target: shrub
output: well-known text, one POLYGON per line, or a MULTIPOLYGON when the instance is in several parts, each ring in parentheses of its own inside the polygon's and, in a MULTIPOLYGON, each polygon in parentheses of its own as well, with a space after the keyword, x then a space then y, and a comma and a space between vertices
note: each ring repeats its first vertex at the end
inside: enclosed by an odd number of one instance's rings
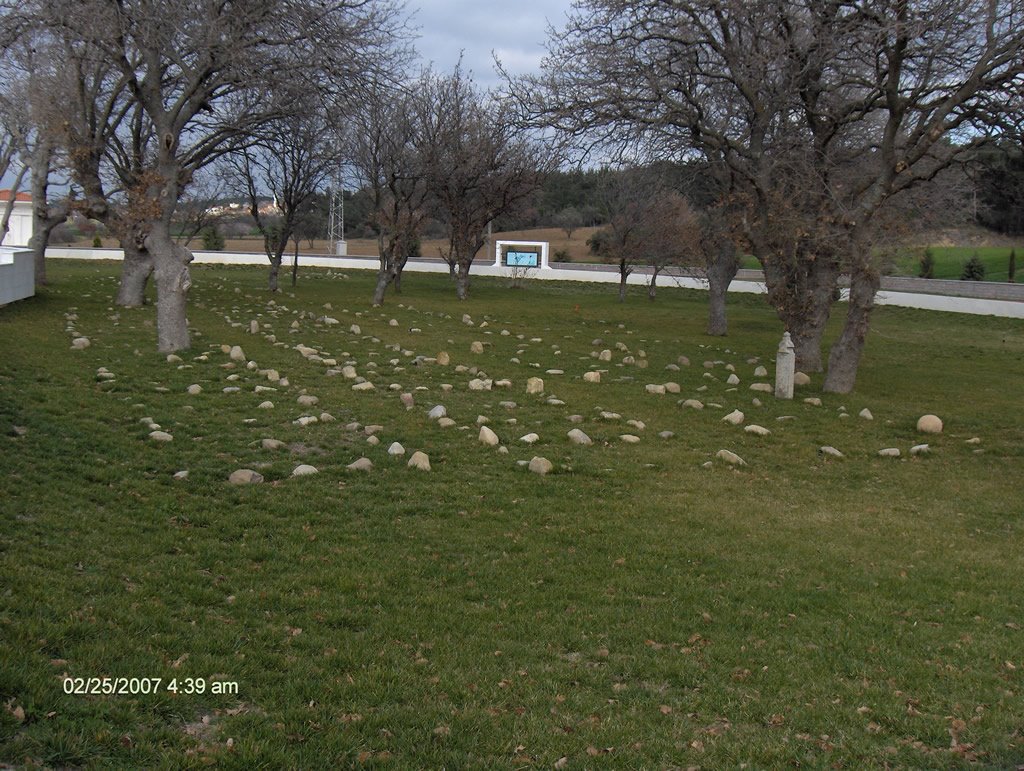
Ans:
POLYGON ((1015 249, 1012 249, 1009 256, 1008 269, 1008 282, 1015 282, 1016 263, 1015 249))
POLYGON ((983 280, 986 272, 985 266, 976 253, 965 264, 959 280, 966 280, 979 281, 983 280))
POLYGON ((92 243, 93 248, 103 248, 102 238, 98 235, 94 235, 92 243))
POLYGON ((225 241, 223 237, 215 226, 208 226, 202 230, 202 241, 204 249, 210 251, 220 251, 224 249, 225 245, 225 241))
POLYGON ((563 249, 559 249, 554 251, 553 256, 554 261, 559 262, 571 262, 571 257, 568 250, 563 249))
POLYGON ((608 246, 608 242, 610 238, 610 233, 606 230, 602 229, 594 232, 587 241, 590 252, 595 255, 602 255, 606 253, 608 246))
POLYGON ((934 270, 935 264, 934 255, 930 247, 925 249, 922 257, 920 263, 919 277, 929 279, 934 278, 934 270))

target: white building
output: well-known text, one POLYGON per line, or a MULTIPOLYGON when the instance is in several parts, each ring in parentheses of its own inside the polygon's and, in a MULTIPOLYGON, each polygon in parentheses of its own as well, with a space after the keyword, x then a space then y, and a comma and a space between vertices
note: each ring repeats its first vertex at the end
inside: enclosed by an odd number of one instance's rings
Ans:
MULTIPOLYGON (((4 246, 27 246, 33 232, 32 223, 32 199, 29 193, 17 193, 13 210, 10 219, 8 232, 0 244, 4 246)), ((10 199, 11 190, 0 190, 0 213, 10 199)))

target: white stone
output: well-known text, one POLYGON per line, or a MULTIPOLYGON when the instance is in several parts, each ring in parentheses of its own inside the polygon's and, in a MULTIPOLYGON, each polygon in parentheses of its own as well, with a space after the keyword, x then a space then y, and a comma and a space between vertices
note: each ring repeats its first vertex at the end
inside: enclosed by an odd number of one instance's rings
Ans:
POLYGON ((350 333, 356 335, 361 335, 361 330, 360 326, 356 324, 352 324, 350 327, 350 333))
POLYGON ((482 443, 489 446, 495 446, 499 444, 499 440, 496 434, 491 429, 486 426, 481 426, 478 437, 478 440, 482 443))
POLYGON ((588 371, 583 374, 583 378, 584 382, 593 383, 601 383, 601 373, 596 371, 588 371))
POLYGON ((372 382, 368 381, 364 381, 366 382, 359 383, 352 386, 352 391, 362 392, 366 392, 375 390, 375 387, 372 382))
POLYGON ((845 457, 844 454, 834 447, 832 446, 823 446, 819 448, 819 454, 826 455, 837 458, 841 458, 845 457))
POLYGON ((749 385, 749 390, 757 392, 772 393, 774 389, 770 383, 764 383, 756 382, 749 385))
POLYGON ((607 349, 601 351, 598 355, 599 361, 606 362, 610 362, 612 357, 611 351, 607 349))
POLYGON ((701 401, 694 399, 687 399, 682 402, 682 406, 693 409, 700 410, 704 409, 704 405, 701 401))
POLYGON ((319 403, 319 399, 315 396, 302 394, 297 398, 297 402, 300 406, 307 407, 313 406, 319 403))
POLYGON ((470 346, 470 353, 475 354, 482 354, 484 351, 484 347, 482 342, 478 341, 473 341, 470 346))
POLYGON ((539 456, 535 456, 530 461, 528 467, 529 471, 537 474, 543 476, 549 473, 553 470, 553 464, 547 459, 539 456))
POLYGON ((519 441, 528 444, 532 444, 536 442, 540 439, 539 435, 535 433, 529 433, 519 438, 519 441))
POLYGON ((324 423, 333 422, 337 419, 333 415, 327 412, 322 412, 319 417, 320 422, 324 423))
POLYGON ((347 470, 360 471, 370 471, 373 467, 373 462, 368 458, 362 457, 346 466, 347 470))
POLYGON ((619 436, 619 439, 625 443, 631 444, 635 444, 641 442, 640 437, 630 434, 624 434, 619 436))
POLYGON ((299 464, 293 471, 291 476, 296 477, 300 476, 313 475, 318 473, 318 469, 312 465, 304 464, 299 464))
POLYGON ((443 366, 448 366, 450 363, 450 355, 445 351, 440 351, 436 357, 436 363, 443 366))
POLYGON ((401 456, 405 454, 405 448, 397 441, 392 443, 389 447, 387 451, 389 456, 401 456))
POLYGON ((666 392, 665 386, 661 384, 647 384, 645 387, 646 392, 650 394, 660 395, 664 395, 666 392))
POLYGON ((276 439, 268 438, 261 439, 261 447, 266 450, 277 450, 284 449, 286 446, 285 442, 276 439))
POLYGON ((416 451, 411 456, 407 465, 408 467, 424 471, 430 471, 431 469, 428 455, 420 451, 416 451))
POLYGON ((943 422, 938 416, 931 414, 926 414, 919 418, 916 425, 917 431, 921 433, 936 434, 942 433, 943 429, 943 422))
POLYGON ((873 415, 868 408, 864 408, 857 414, 862 418, 866 420, 873 420, 873 415))
POLYGON ((643 421, 635 419, 631 419, 627 421, 627 424, 637 429, 637 430, 642 431, 646 429, 646 425, 643 421))
POLYGON ((981 443, 980 437, 973 437, 965 441, 966 444, 977 445, 981 443))
POLYGON ((314 416, 301 416, 292 423, 304 427, 310 425, 318 423, 318 418, 314 416))
POLYGON ((730 451, 725 449, 721 449, 716 453, 716 457, 732 465, 741 466, 747 466, 746 462, 741 457, 730 451))
POLYGON ((879 450, 877 454, 882 457, 900 457, 901 451, 897 448, 884 448, 886 449, 879 450))
POLYGON ((776 378, 774 392, 777 399, 793 399, 795 363, 795 349, 789 332, 784 332, 776 357, 776 378))
POLYGON ((740 380, 736 374, 732 372, 729 376, 726 381, 726 385, 735 386, 740 384, 740 380))
POLYGON ((927 444, 919 444, 911 447, 910 450, 910 455, 914 456, 931 453, 930 446, 927 444))
POLYGON ((771 434, 771 431, 761 426, 755 424, 751 424, 744 427, 744 432, 760 436, 767 436, 771 434))
POLYGON ((368 436, 366 441, 368 445, 375 447, 380 444, 380 439, 375 435, 368 436))
POLYGON ((442 428, 446 428, 451 427, 456 425, 456 421, 448 417, 443 417, 438 420, 438 426, 442 428))
POLYGON ((158 430, 154 430, 149 434, 149 438, 154 441, 161 442, 169 442, 173 440, 173 436, 166 432, 158 430))
POLYGON ((763 366, 757 366, 753 373, 755 377, 767 377, 768 373, 767 369, 763 366))
POLYGON ((266 410, 269 409, 274 409, 275 404, 271 401, 267 400, 262 402, 258 405, 258 408, 266 410))
POLYGON ((808 397, 803 400, 803 402, 809 405, 814 406, 818 406, 818 407, 822 406, 822 402, 820 398, 816 397, 808 397))
POLYGON ((235 485, 258 484, 264 482, 264 477, 256 471, 249 469, 237 469, 229 475, 228 482, 235 485))
POLYGON ((734 410, 722 418, 722 422, 726 422, 732 425, 737 425, 742 424, 745 418, 744 413, 738 410, 734 410))
POLYGON ((674 438, 675 434, 671 431, 666 430, 658 433, 659 438, 666 440, 674 438))
POLYGON ((664 383, 664 386, 666 393, 673 394, 679 394, 681 390, 680 384, 671 381, 664 383))
POLYGON ((567 436, 572 443, 580 445, 588 446, 593 444, 592 440, 586 433, 579 429, 572 429, 567 434, 567 436))
POLYGON ((173 474, 172 477, 174 480, 183 481, 188 479, 189 474, 189 470, 182 470, 173 474))
POLYGON ((187 393, 190 395, 199 395, 202 391, 202 387, 197 384, 191 384, 187 389, 187 393))
POLYGON ((487 391, 491 390, 493 382, 489 379, 483 379, 475 378, 469 381, 468 386, 470 391, 487 391))
POLYGON ((447 415, 446 408, 442 405, 435 405, 427 414, 428 418, 435 420, 439 419, 447 415))
POLYGON ((793 381, 795 386, 803 386, 811 384, 811 378, 806 374, 802 372, 798 371, 794 373, 793 381))
POLYGON ((358 378, 357 372, 354 366, 350 365, 346 365, 342 367, 341 372, 342 376, 346 379, 352 380, 358 378))
POLYGON ((242 348, 236 345, 230 348, 229 356, 233 361, 237 361, 242 362, 246 361, 246 357, 242 348))
POLYGON ((526 387, 526 394, 539 394, 543 392, 544 388, 544 383, 543 379, 536 377, 532 377, 527 380, 526 387))
POLYGON ((72 340, 71 348, 75 350, 83 350, 91 345, 91 341, 86 337, 77 337, 72 340))

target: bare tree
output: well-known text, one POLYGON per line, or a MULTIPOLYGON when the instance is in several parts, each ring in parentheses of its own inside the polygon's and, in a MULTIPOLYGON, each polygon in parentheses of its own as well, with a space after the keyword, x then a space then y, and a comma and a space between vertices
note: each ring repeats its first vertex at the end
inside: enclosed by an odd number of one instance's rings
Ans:
POLYGON ((256 130, 249 142, 229 157, 229 176, 247 192, 250 213, 263 238, 264 249, 270 263, 268 287, 271 292, 279 291, 278 279, 284 253, 293 237, 297 223, 304 208, 332 177, 340 162, 338 140, 319 105, 307 101, 305 108, 300 108, 292 115, 270 122, 256 130), (261 211, 260 203, 268 194, 272 197, 277 215, 270 219, 261 211))
POLYGON ((217 206, 225 195, 226 187, 221 176, 208 167, 194 177, 192 182, 179 202, 174 222, 175 228, 175 239, 187 248, 192 240, 207 228, 215 225, 217 218, 217 206))
POLYGON ((415 82, 399 86, 376 83, 367 105, 351 121, 348 143, 350 162, 372 197, 373 219, 378 239, 379 268, 373 298, 374 306, 382 305, 388 286, 393 285, 399 290, 403 270, 418 241, 423 222, 427 215, 431 192, 427 177, 425 138, 435 106, 424 97, 430 92, 431 74, 427 71, 415 82))
POLYGON ((553 218, 556 225, 565 232, 566 238, 571 240, 573 232, 582 225, 583 219, 581 212, 575 207, 569 206, 558 212, 553 218))
POLYGON ((851 276, 850 302, 842 335, 832 347, 825 390, 848 392, 853 386, 880 278, 871 247, 880 223, 875 217, 891 197, 930 178, 979 142, 980 130, 1005 107, 1005 95, 1019 88, 1024 65, 1024 3, 1020 0, 881 0, 865 3, 842 0, 650 0, 639 5, 623 0, 584 0, 564 31, 554 35, 544 75, 515 83, 515 89, 542 121, 580 135, 590 133, 610 142, 641 141, 657 157, 684 157, 692 151, 729 172, 725 193, 744 207, 743 236, 764 268, 769 299, 795 340, 800 367, 821 369, 821 341, 839 277, 844 270, 851 276))
POLYGON ((364 72, 389 64, 386 55, 400 36, 398 8, 387 0, 254 0, 225 9, 218 3, 196 3, 189 0, 127 0, 114 4, 98 0, 36 0, 26 4, 26 15, 34 23, 87 43, 112 64, 132 103, 141 108, 154 137, 143 165, 138 212, 157 285, 157 338, 160 351, 186 349, 190 343, 186 315, 191 253, 171 239, 171 223, 180 195, 198 170, 228 151, 237 139, 272 119, 288 114, 299 91, 329 90, 336 81, 353 90, 364 72))
POLYGON ((453 271, 458 299, 464 299, 468 296, 470 268, 477 254, 485 244, 487 225, 501 215, 512 211, 538 189, 545 174, 556 166, 557 154, 551 145, 533 138, 522 126, 509 100, 499 100, 492 94, 481 94, 459 64, 449 76, 427 76, 419 97, 430 111, 423 143, 428 184, 436 199, 438 217, 445 225, 448 236, 448 250, 442 254, 453 271))

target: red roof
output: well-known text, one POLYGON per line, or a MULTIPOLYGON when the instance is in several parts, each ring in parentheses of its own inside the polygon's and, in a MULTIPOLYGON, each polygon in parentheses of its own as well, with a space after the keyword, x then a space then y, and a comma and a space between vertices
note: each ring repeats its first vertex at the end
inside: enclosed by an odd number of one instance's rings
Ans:
MULTIPOLYGON (((16 194, 15 200, 19 202, 31 202, 32 198, 31 194, 26 192, 20 192, 16 194)), ((0 191, 0 202, 6 202, 10 200, 11 189, 4 189, 0 191)))

